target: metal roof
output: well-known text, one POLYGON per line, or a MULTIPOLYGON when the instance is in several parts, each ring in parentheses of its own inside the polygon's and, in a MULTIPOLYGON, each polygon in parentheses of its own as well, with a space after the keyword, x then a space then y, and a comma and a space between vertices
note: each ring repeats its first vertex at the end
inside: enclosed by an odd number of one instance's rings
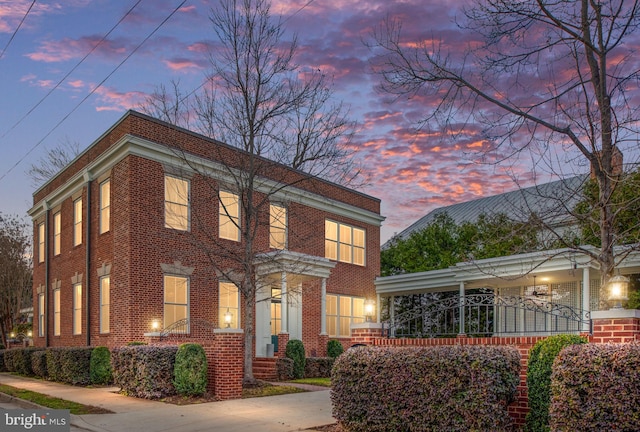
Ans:
MULTIPOLYGON (((394 238, 404 239, 410 236, 413 232, 422 230, 432 223, 437 215, 447 213, 457 225, 467 222, 475 223, 482 214, 489 216, 499 214, 504 214, 511 220, 525 222, 534 214, 551 226, 561 226, 570 224, 573 220, 569 213, 581 199, 584 184, 589 178, 588 174, 573 177, 517 190, 497 195, 477 199, 434 209, 398 234, 394 238)), ((383 247, 387 246, 389 241, 383 247)))

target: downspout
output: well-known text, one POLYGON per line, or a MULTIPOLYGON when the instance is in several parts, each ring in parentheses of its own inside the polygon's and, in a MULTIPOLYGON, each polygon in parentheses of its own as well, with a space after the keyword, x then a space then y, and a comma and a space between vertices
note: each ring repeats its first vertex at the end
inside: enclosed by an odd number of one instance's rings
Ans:
POLYGON ((91 256, 90 252, 91 250, 91 189, 92 183, 88 173, 85 174, 86 184, 86 222, 85 226, 86 248, 85 258, 86 256, 85 271, 85 299, 86 321, 86 346, 91 346, 91 315, 90 302, 91 270, 90 272, 91 256))
POLYGON ((45 347, 49 347, 49 294, 50 274, 49 261, 50 257, 49 252, 49 248, 50 244, 49 239, 49 224, 50 210, 48 205, 45 201, 45 220, 44 224, 45 250, 45 288, 44 292, 45 300, 44 298, 45 308, 44 333, 45 337, 45 347))

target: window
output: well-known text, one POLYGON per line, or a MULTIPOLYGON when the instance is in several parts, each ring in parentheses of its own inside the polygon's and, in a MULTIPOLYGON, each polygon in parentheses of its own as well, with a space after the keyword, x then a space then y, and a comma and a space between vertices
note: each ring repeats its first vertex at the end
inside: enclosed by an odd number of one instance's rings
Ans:
POLYGON ((239 199, 238 195, 224 191, 220 191, 219 194, 220 199, 219 204, 219 237, 225 239, 236 241, 240 241, 239 204, 239 199))
POLYGON ((77 283, 73 285, 73 334, 78 335, 82 333, 82 284, 77 283))
POLYGON ((82 200, 81 198, 74 201, 73 220, 73 245, 76 246, 80 245, 82 242, 82 200))
POLYGON ((282 307, 281 300, 281 292, 282 292, 281 288, 271 288, 271 314, 270 318, 271 326, 271 335, 278 335, 281 331, 282 326, 281 307, 282 307))
POLYGON ((189 230, 189 182, 185 180, 171 176, 165 175, 165 227, 185 231, 189 230))
POLYGON ((270 247, 277 249, 286 249, 287 245, 287 209, 281 205, 271 204, 270 207, 270 247))
POLYGON ((231 315, 231 322, 229 326, 231 328, 239 328, 240 323, 239 316, 240 309, 239 306, 239 292, 237 286, 232 283, 226 282, 219 282, 219 308, 218 312, 219 322, 219 328, 227 328, 227 324, 225 321, 225 315, 228 311, 231 315))
POLYGON ((60 289, 53 290, 54 310, 54 335, 59 337, 60 333, 60 289))
POLYGON ((100 234, 104 233, 109 231, 110 227, 110 180, 107 180, 100 184, 100 225, 99 223, 100 230, 100 234))
POLYGON ((188 290, 188 277, 172 276, 164 275, 164 328, 167 328, 175 322, 188 318, 188 299, 189 295, 188 290))
POLYGON ((53 217, 54 231, 54 255, 59 255, 61 252, 61 212, 56 212, 53 217))
POLYGON ((45 227, 44 223, 40 223, 38 226, 38 258, 40 263, 43 263, 45 259, 45 227))
POLYGON ((110 276, 104 276, 100 278, 100 333, 110 333, 110 276))
POLYGON ((43 292, 38 295, 38 333, 40 337, 44 337, 45 325, 45 296, 43 292))
POLYGON ((326 304, 327 331, 329 336, 338 337, 350 337, 350 328, 352 324, 362 323, 365 321, 364 312, 364 299, 356 297, 337 295, 327 295, 326 304))
POLYGON ((333 221, 325 220, 325 258, 347 263, 351 263, 363 266, 365 265, 365 230, 333 221))

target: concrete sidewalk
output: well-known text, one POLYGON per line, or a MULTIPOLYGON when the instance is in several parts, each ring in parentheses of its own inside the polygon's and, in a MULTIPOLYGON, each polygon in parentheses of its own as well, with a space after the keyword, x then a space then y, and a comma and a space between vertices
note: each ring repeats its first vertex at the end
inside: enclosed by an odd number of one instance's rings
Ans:
POLYGON ((72 425, 95 432, 128 432, 132 430, 143 432, 157 432, 178 430, 182 432, 214 431, 297 431, 330 424, 335 422, 331 414, 330 390, 325 390, 266 397, 234 400, 179 406, 162 402, 143 400, 118 394, 116 388, 90 388, 78 387, 0 373, 0 383, 110 410, 114 414, 91 414, 72 417, 72 425))

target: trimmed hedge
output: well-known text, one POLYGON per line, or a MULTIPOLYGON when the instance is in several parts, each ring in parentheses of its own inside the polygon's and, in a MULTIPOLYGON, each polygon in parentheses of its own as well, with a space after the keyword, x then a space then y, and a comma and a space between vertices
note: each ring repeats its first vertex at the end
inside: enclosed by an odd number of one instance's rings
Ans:
POLYGON ((294 362, 292 359, 284 357, 286 358, 278 358, 276 361, 276 367, 277 377, 278 381, 288 381, 294 379, 294 362))
POLYGON ((112 350, 111 359, 115 384, 121 387, 126 394, 142 398, 153 399, 169 396, 177 393, 173 384, 175 360, 178 346, 158 346, 138 345, 116 348, 112 350))
POLYGON ((8 372, 8 370, 5 364, 4 355, 4 354, 6 350, 2 349, 0 349, 0 372, 8 372))
POLYGON ((201 345, 192 343, 186 343, 179 346, 175 357, 174 376, 173 383, 178 394, 185 396, 197 396, 205 393, 207 385, 207 361, 205 351, 201 345))
POLYGON ((294 379, 300 379, 304 377, 306 359, 304 346, 302 341, 297 339, 290 339, 286 345, 285 356, 291 359, 294 361, 293 371, 294 379))
POLYGON ((552 431, 579 431, 583 432, 610 431, 637 431, 640 421, 640 343, 631 344, 590 344, 569 346, 562 350, 554 362, 551 385, 550 426, 552 431))
POLYGON ((35 375, 41 378, 48 378, 47 365, 46 350, 37 351, 32 353, 31 357, 32 365, 32 370, 35 375))
POLYGON ((62 352, 65 348, 48 348, 46 351, 46 365, 47 373, 50 379, 54 381, 62 382, 63 380, 64 373, 62 369, 62 352))
POLYGON ((304 377, 307 378, 327 378, 331 376, 332 369, 335 359, 330 357, 313 357, 309 358, 306 358, 305 364, 304 377))
POLYGON ((4 351, 4 363, 7 371, 29 376, 35 375, 32 368, 32 353, 43 350, 43 348, 35 347, 21 347, 19 348, 12 348, 4 351))
MULTIPOLYGON (((74 385, 87 385, 91 383, 90 370, 90 363, 93 347, 66 347, 59 349, 60 357, 59 355, 60 366, 58 373, 58 378, 55 380, 74 385)), ((47 368, 49 365, 49 361, 47 361, 47 368)))
POLYGON ((583 344, 587 342, 585 338, 575 335, 564 334, 551 336, 536 343, 531 349, 529 353, 527 376, 528 398, 530 409, 526 417, 526 430, 529 432, 544 432, 549 431, 549 408, 551 397, 551 383, 552 367, 554 360, 558 354, 564 347, 575 344, 583 344))
POLYGON ((348 350, 335 361, 332 376, 332 391, 333 415, 341 425, 351 432, 401 431, 504 431, 511 430, 511 420, 506 406, 515 399, 520 370, 520 353, 513 347, 477 346, 443 346, 439 347, 401 347, 396 348, 364 347, 348 350))
POLYGON ((108 348, 103 346, 100 346, 93 349, 90 360, 90 379, 92 384, 99 385, 103 385, 111 383, 113 379, 110 356, 110 352, 108 348))
POLYGON ((334 359, 344 352, 344 349, 342 345, 338 340, 333 339, 328 341, 327 346, 327 353, 328 357, 330 357, 334 359))

